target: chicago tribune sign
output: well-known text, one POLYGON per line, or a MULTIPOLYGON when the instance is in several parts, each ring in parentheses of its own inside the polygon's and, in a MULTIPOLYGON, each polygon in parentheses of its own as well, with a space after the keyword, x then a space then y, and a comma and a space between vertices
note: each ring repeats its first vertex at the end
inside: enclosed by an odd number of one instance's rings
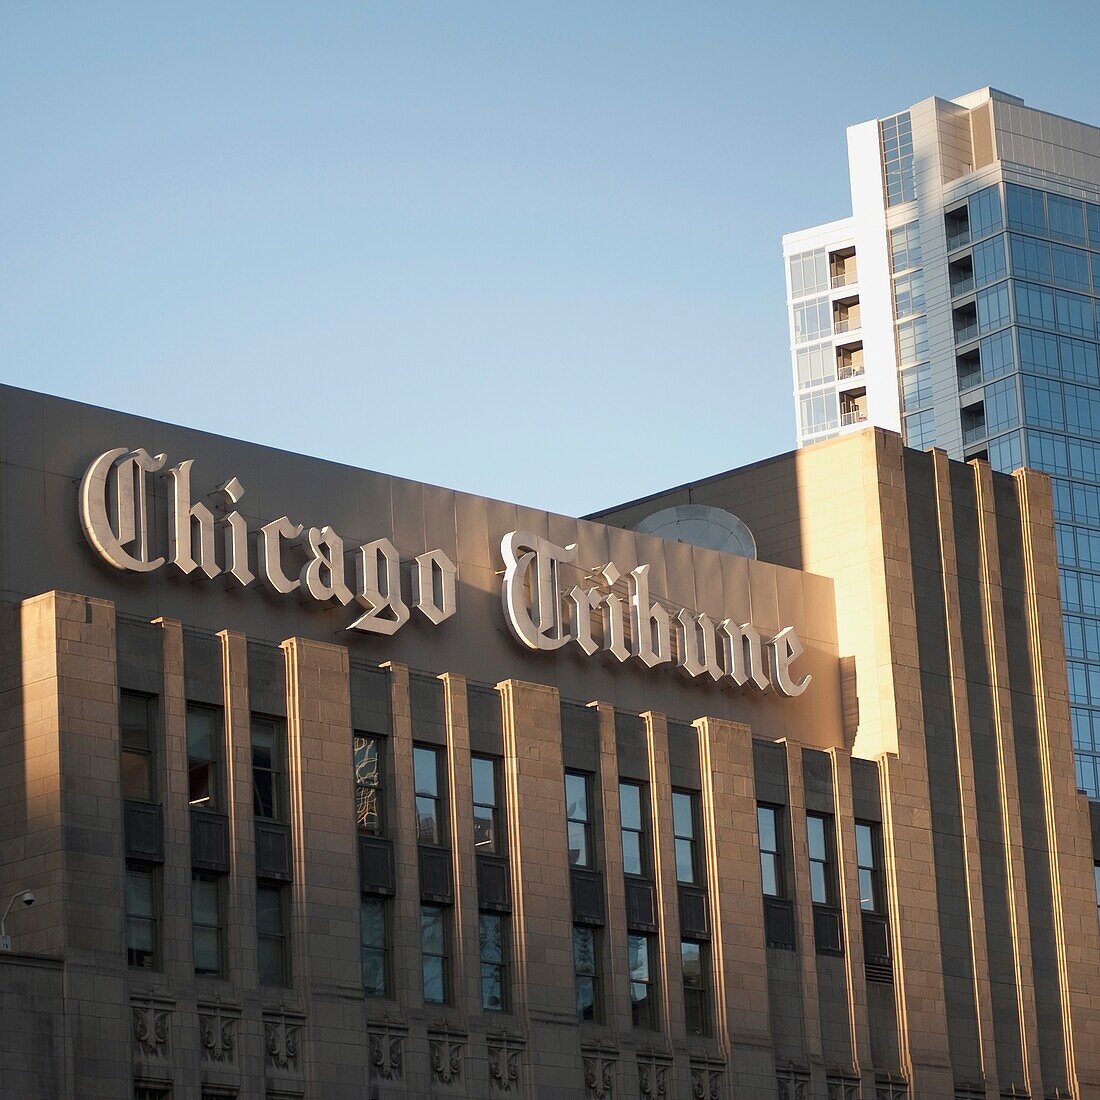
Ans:
MULTIPOLYGON (((116 447, 98 456, 85 471, 79 490, 80 519, 86 538, 100 558, 122 572, 149 573, 168 565, 184 576, 222 577, 242 588, 259 581, 282 596, 296 592, 321 604, 356 605, 358 613, 346 629, 382 635, 394 635, 417 612, 436 626, 457 612, 457 568, 442 549, 424 551, 410 562, 410 584, 402 585, 402 558, 390 540, 381 538, 352 547, 330 526, 305 528, 284 515, 263 525, 255 533, 255 573, 246 519, 235 509, 246 489, 235 476, 216 488, 229 510, 217 517, 205 503, 192 501, 190 458, 166 470, 167 455, 116 447), (168 510, 166 555, 155 556, 149 524, 149 478, 162 472, 167 482, 168 510), (294 545, 305 559, 299 570, 288 572, 286 550, 294 545)), ((502 604, 508 627, 518 642, 534 651, 554 651, 573 644, 588 657, 602 651, 618 662, 634 660, 647 667, 674 666, 689 677, 790 697, 801 695, 811 682, 810 674, 797 678, 791 666, 805 650, 791 626, 766 639, 755 626, 680 608, 673 613, 649 592, 648 563, 624 573, 611 561, 599 570, 600 583, 566 588, 562 568, 576 567, 577 545, 560 546, 529 532, 511 531, 500 541, 503 560, 502 604)))

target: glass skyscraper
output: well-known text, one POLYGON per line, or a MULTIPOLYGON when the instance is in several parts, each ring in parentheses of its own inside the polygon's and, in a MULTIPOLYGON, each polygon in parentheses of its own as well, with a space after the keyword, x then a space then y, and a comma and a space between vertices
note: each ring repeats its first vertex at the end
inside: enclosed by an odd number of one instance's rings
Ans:
POLYGON ((1053 481, 1078 788, 1100 800, 1100 128, 1027 107, 1019 98, 987 88, 953 100, 927 99, 896 115, 853 126, 847 131, 853 216, 784 236, 797 428, 800 445, 852 430, 868 421, 901 432, 908 445, 923 449, 938 445, 955 458, 982 458, 1003 472, 1025 465, 1049 472, 1053 481))

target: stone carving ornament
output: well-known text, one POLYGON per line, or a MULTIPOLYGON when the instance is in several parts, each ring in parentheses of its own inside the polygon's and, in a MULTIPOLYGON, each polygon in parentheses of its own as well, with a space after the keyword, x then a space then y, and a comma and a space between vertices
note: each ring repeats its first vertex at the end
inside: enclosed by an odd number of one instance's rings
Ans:
POLYGON ((232 1063, 235 1056, 237 1018, 232 1015, 224 1014, 219 1006, 211 1006, 207 1011, 199 1013, 199 1018, 203 1060, 218 1064, 232 1063))
POLYGON ((401 1080, 403 1072, 403 1035, 385 1028, 368 1032, 371 1075, 382 1080, 389 1081, 401 1080))
POLYGON ((150 1004, 146 1006, 132 1006, 132 1034, 135 1050, 144 1058, 167 1058, 169 1054, 168 1042, 169 1034, 170 1012, 150 1004))
POLYGON ((464 1039, 449 1032, 445 1031, 429 1036, 429 1047, 430 1063, 433 1075, 440 1084, 450 1084, 458 1082, 461 1077, 464 1039))
POLYGON ((668 1074, 669 1067, 666 1063, 639 1059, 638 1063, 639 1085, 639 1093, 642 1100, 661 1100, 667 1096, 668 1074))
POLYGON ((710 1066, 692 1066, 691 1070, 692 1100, 719 1100, 720 1093, 721 1071, 717 1068, 710 1066))
POLYGON ((603 1051, 590 1051, 583 1055, 585 1092, 586 1100, 606 1100, 613 1096, 613 1081, 615 1058, 611 1053, 603 1051))
POLYGON ((277 1069, 295 1071, 298 1067, 300 1025, 279 1021, 265 1021, 265 1046, 268 1064, 277 1069))
POLYGON ((501 1092, 509 1093, 518 1088, 520 1055, 522 1051, 522 1043, 507 1035, 501 1035, 497 1037, 490 1037, 488 1043, 488 1059, 491 1085, 501 1092))

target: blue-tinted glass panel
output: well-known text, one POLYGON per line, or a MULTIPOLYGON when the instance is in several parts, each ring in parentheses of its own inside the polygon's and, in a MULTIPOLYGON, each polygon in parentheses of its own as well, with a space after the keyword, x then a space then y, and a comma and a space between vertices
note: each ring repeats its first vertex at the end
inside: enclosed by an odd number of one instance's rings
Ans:
POLYGON ((902 407, 906 412, 917 409, 932 402, 931 365, 926 363, 913 367, 905 368, 900 374, 902 394, 902 407))
POLYGON ((1096 344, 1067 337, 1061 337, 1058 341, 1062 376, 1068 379, 1095 385, 1100 383, 1100 364, 1098 364, 1098 349, 1096 344))
POLYGON ((1047 194, 1047 204, 1050 236, 1065 241, 1084 244, 1086 240, 1085 230, 1084 205, 1081 200, 1069 198, 1053 194, 1047 194))
POLYGON ((915 178, 912 135, 910 114, 906 112, 883 120, 879 125, 886 185, 887 205, 892 206, 915 199, 915 178))
POLYGON ((1017 426, 1019 422, 1019 417, 1016 380, 1013 376, 1001 380, 986 387, 984 401, 986 429, 989 435, 998 434, 1005 429, 1017 426))
POLYGON ((999 188, 995 185, 969 196, 968 202, 968 215, 971 239, 976 240, 1002 228, 1003 224, 999 188))
POLYGON ((1041 191, 1014 184, 1006 184, 1006 195, 1009 227, 1045 236, 1047 232, 1047 224, 1044 195, 1041 191))
POLYGON ((1006 282, 979 292, 976 301, 979 331, 984 334, 1009 324, 1011 319, 1008 283, 1006 282))
POLYGON ((1092 298, 1066 292, 1057 292, 1055 296, 1058 330, 1071 335, 1093 337, 1095 333, 1094 312, 1092 298))
POLYGON ((1064 245, 1055 244, 1051 246, 1053 278, 1057 285, 1074 290, 1089 291, 1091 287, 1089 263, 1089 254, 1083 250, 1064 245))
POLYGON ((1046 282, 1052 281, 1052 268, 1050 246, 1046 241, 1041 241, 1034 238, 1010 235, 1010 245, 1013 273, 1017 277, 1046 282))
POLYGON ((1049 473, 1066 475, 1070 473, 1067 440, 1063 437, 1039 431, 1028 431, 1026 434, 1028 461, 1032 467, 1049 473))
POLYGON ((1100 250, 1100 206, 1092 204, 1086 204, 1086 216, 1090 247, 1100 250))
POLYGON ((890 230, 891 268, 895 273, 919 266, 922 261, 918 222, 914 221, 890 230))
POLYGON ((1065 384, 1063 388, 1064 392, 1066 423, 1066 430, 1074 434, 1100 438, 1100 392, 1087 387, 1065 384))
POLYGON ((1092 481, 1100 480, 1100 446, 1090 441, 1077 439, 1068 439, 1067 445, 1069 468, 1068 472, 1073 476, 1092 481))
POLYGON ((1007 269, 1003 236, 997 236, 975 246, 972 251, 973 266, 975 285, 980 287, 1005 277, 1007 269))
POLYGON ((904 417, 904 437, 906 445, 919 450, 925 450, 936 445, 936 422, 934 407, 904 417))
POLYGON ((1010 472, 1023 465, 1021 432, 1015 432, 990 441, 988 445, 989 461, 992 468, 1000 472, 1010 472))
POLYGON ((1052 335, 1022 327, 1019 331, 1020 365, 1022 370, 1056 376, 1061 373, 1058 350, 1058 339, 1052 335))
POLYGON ((983 380, 989 381, 997 378, 1015 369, 1015 361, 1011 331, 1007 329, 991 336, 983 338, 980 345, 980 356, 983 380))
POLYGON ((1049 379, 1024 375, 1022 379, 1025 420, 1028 425, 1059 430, 1065 430, 1065 415, 1061 384, 1049 379))
POLYGON ((1015 282, 1016 315, 1018 323, 1041 328, 1053 329, 1055 316, 1053 291, 1047 288, 1024 282, 1015 282))
MULTIPOLYGON (((1074 483, 1056 482, 1059 488, 1065 487, 1071 490, 1072 507, 1071 512, 1072 518, 1080 523, 1100 526, 1100 490, 1097 486, 1074 483)), ((1056 493, 1056 512, 1064 511, 1059 500, 1060 493, 1056 493)), ((1062 514, 1058 518, 1067 518, 1062 514)))

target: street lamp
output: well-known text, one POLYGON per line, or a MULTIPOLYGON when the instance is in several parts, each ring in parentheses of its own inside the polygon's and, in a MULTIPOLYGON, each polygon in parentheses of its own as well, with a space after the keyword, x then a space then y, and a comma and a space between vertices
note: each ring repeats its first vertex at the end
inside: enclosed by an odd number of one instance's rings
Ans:
POLYGON ((6 934, 6 920, 14 904, 19 899, 26 908, 35 904, 35 896, 30 890, 16 892, 10 900, 0 920, 0 952, 12 952, 12 938, 6 934))

